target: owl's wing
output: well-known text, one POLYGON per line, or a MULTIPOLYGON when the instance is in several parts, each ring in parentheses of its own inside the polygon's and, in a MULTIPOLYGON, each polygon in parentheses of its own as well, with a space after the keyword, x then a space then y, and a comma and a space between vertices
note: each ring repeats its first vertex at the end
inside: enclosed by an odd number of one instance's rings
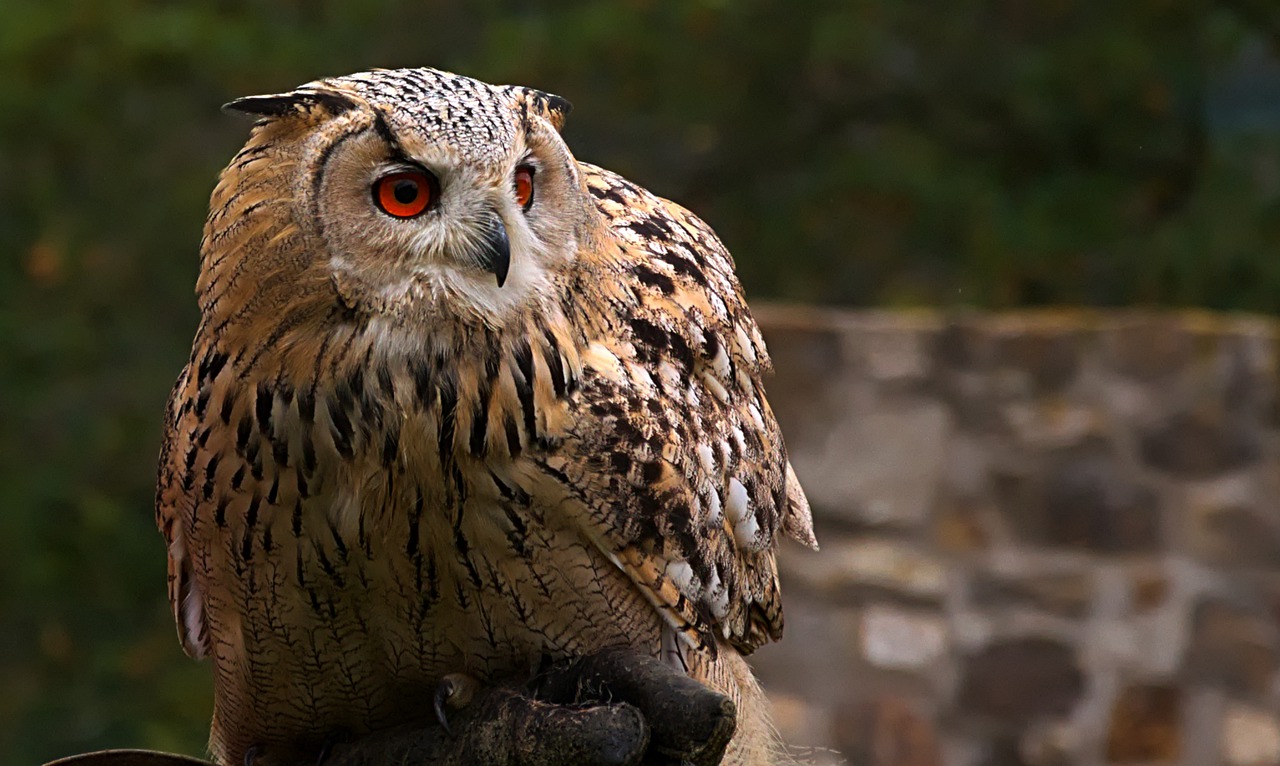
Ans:
POLYGON ((587 254, 577 303, 592 306, 580 321, 592 329, 582 358, 583 372, 566 438, 539 458, 539 466, 565 495, 559 502, 600 550, 627 573, 677 632, 692 644, 714 650, 717 636, 747 653, 782 633, 782 613, 774 551, 780 532, 816 548, 807 501, 789 465, 780 431, 765 397, 762 379, 770 365, 760 333, 748 310, 729 255, 711 229, 691 213, 606 171, 583 165, 585 177, 615 241, 602 243, 595 255, 587 254))
POLYGON ((190 518, 194 501, 195 483, 192 468, 199 451, 197 430, 199 419, 192 411, 201 405, 198 393, 191 390, 193 382, 190 365, 181 374, 166 405, 166 424, 159 463, 156 500, 156 522, 165 539, 168 552, 168 593, 179 634, 185 653, 194 658, 205 657, 209 651, 209 639, 202 597, 198 590, 186 544, 184 529, 190 518))

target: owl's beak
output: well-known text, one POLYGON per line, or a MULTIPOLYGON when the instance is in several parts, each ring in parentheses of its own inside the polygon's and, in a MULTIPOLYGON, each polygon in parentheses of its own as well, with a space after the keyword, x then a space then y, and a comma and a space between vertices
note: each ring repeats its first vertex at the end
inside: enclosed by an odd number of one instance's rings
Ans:
POLYGON ((506 281, 510 264, 510 244, 505 226, 499 215, 493 214, 487 224, 485 237, 479 255, 482 267, 495 275, 498 287, 502 287, 506 281))

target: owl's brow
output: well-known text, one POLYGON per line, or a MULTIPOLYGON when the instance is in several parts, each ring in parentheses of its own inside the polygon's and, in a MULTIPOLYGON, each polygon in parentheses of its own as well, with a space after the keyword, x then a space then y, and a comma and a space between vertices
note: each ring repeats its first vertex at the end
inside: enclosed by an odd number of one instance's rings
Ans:
POLYGON ((391 159, 401 164, 417 168, 426 169, 420 161, 412 156, 403 146, 392 130, 386 114, 381 108, 371 105, 374 117, 372 129, 387 145, 391 159))
POLYGON ((390 148, 393 154, 400 159, 409 160, 409 155, 404 149, 390 126, 386 113, 380 108, 371 104, 374 117, 373 128, 390 148))

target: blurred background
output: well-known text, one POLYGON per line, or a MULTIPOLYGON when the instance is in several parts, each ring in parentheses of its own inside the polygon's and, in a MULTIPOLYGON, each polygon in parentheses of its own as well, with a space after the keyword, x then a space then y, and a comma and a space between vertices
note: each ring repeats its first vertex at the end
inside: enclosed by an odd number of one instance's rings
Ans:
POLYGON ((1280 10, 1271 0, 955 0, 943 5, 897 0, 714 0, 522 3, 367 0, 228 0, 184 4, 138 0, 2 0, 0 9, 0 603, 0 763, 25 764, 107 746, 143 746, 201 754, 211 705, 208 669, 183 657, 167 610, 163 545, 151 516, 162 403, 187 354, 197 316, 192 295, 201 227, 215 175, 248 135, 248 124, 217 109, 224 101, 375 66, 435 66, 494 82, 523 83, 565 96, 576 105, 565 134, 577 157, 608 167, 697 211, 723 236, 752 299, 869 308, 1190 307, 1275 314, 1280 306, 1280 10))

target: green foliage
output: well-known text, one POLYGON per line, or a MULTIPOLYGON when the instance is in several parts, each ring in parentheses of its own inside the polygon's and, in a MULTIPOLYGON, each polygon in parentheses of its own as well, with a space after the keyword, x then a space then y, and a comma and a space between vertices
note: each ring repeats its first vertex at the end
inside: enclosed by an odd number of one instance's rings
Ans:
POLYGON ((1280 311, 1280 98, 1280 67, 1264 53, 1280 39, 1280 15, 1265 1, 958 0, 944 5, 898 0, 550 2, 537 9, 516 3, 368 0, 233 0, 184 4, 142 0, 6 0, 0 31, 0 260, 0 647, 0 763, 30 763, 88 748, 131 745, 200 752, 209 709, 208 669, 182 658, 164 599, 164 553, 149 512, 161 403, 187 351, 196 316, 191 293, 202 219, 215 174, 247 134, 245 122, 218 114, 223 101, 373 66, 435 65, 493 81, 525 82, 565 96, 577 105, 566 132, 579 157, 617 170, 701 213, 734 251, 750 295, 863 305, 972 304, 995 307, 1050 303, 1184 305, 1280 311))

